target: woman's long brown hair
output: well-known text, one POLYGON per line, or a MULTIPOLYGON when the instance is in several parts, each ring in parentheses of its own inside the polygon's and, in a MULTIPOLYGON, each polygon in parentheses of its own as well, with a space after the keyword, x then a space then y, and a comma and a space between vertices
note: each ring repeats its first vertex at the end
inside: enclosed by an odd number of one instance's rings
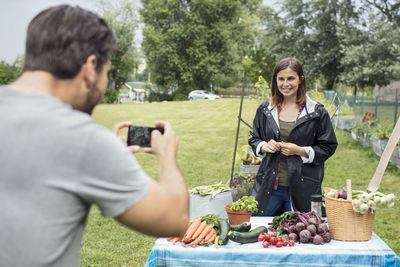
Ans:
POLYGON ((283 102, 283 96, 279 90, 277 84, 276 78, 278 73, 283 70, 289 68, 297 73, 301 82, 298 89, 297 93, 296 104, 303 104, 306 98, 306 83, 301 62, 297 58, 291 57, 285 58, 280 60, 276 65, 274 69, 271 84, 271 105, 274 107, 278 106, 278 104, 283 102))

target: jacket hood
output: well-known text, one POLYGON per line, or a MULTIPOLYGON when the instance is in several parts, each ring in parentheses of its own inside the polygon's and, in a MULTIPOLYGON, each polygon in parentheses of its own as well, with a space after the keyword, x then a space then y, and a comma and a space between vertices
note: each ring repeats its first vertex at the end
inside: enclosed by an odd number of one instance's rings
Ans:
MULTIPOLYGON (((314 112, 318 103, 310 98, 307 94, 306 96, 306 104, 301 113, 298 119, 303 117, 308 114, 306 113, 310 113, 314 112)), ((279 124, 278 113, 277 109, 273 108, 271 104, 271 101, 268 101, 268 109, 270 110, 273 117, 278 126, 279 124)))

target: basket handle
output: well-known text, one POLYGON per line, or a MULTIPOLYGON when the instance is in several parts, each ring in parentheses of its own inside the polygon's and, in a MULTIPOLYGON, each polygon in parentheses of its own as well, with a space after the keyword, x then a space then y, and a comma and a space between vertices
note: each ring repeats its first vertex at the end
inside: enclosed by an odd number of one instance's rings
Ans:
POLYGON ((388 141, 388 142, 381 157, 378 165, 374 175, 371 180, 367 188, 367 192, 371 193, 372 192, 376 192, 378 189, 385 171, 386 169, 391 156, 400 138, 400 116, 399 118, 388 141))
POLYGON ((351 181, 352 180, 348 179, 346 181, 346 186, 347 200, 350 200, 351 202, 352 198, 352 186, 351 181))

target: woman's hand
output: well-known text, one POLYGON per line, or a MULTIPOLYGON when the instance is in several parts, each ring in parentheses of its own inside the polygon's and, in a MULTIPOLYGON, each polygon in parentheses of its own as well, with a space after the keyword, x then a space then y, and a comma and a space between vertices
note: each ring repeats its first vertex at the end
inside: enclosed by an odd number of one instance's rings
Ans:
POLYGON ((305 157, 309 157, 308 156, 304 149, 301 147, 293 143, 281 142, 280 143, 281 153, 286 156, 297 155, 305 157))
POLYGON ((276 140, 271 139, 270 141, 264 144, 261 148, 261 153, 275 153, 279 151, 280 151, 281 147, 280 143, 275 141, 276 140))
MULTIPOLYGON (((131 126, 131 123, 126 121, 125 122, 121 122, 114 125, 112 129, 112 133, 113 133, 118 137, 126 144, 127 142, 127 138, 123 136, 119 136, 119 131, 124 128, 131 126)), ((134 145, 132 146, 128 146, 128 148, 132 153, 136 153, 136 152, 140 151, 140 146, 134 145)))

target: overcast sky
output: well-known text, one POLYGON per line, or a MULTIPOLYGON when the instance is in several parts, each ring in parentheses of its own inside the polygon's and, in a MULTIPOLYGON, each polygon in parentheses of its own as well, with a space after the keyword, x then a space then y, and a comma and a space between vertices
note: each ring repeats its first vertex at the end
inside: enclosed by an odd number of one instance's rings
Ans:
MULTIPOLYGON (((8 63, 12 64, 19 54, 20 55, 24 53, 27 26, 33 17, 42 10, 51 6, 62 4, 78 5, 83 8, 96 12, 97 0, 0 0, 1 5, 0 14, 0 34, 1 38, 0 45, 0 60, 4 60, 8 63)), ((136 42, 140 43, 142 38, 139 31, 136 35, 136 42)), ((278 0, 263 0, 264 3, 270 5, 278 0)), ((130 0, 134 3, 139 3, 141 0, 130 0)), ((108 0, 111 1, 119 1, 117 0, 108 0)))

